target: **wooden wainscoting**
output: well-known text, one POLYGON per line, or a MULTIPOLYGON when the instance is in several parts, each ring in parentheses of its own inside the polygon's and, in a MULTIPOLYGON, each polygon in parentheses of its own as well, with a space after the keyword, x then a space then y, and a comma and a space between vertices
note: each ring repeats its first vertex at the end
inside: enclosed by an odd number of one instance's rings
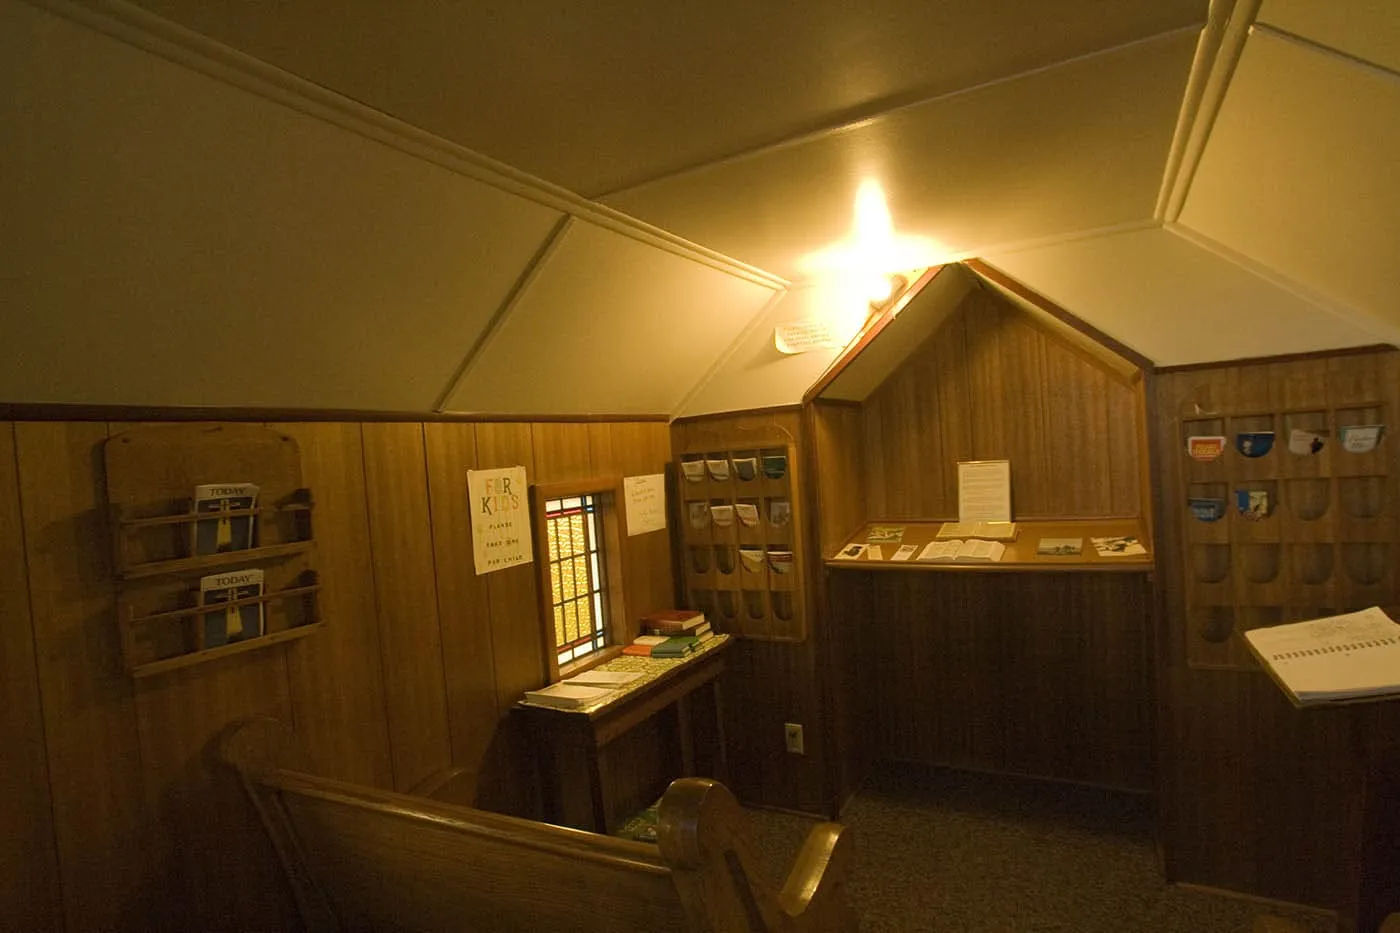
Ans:
MULTIPOLYGON (((542 677, 534 577, 530 566, 477 578, 465 501, 467 469, 522 465, 533 476, 662 473, 670 459, 670 431, 665 423, 319 422, 278 423, 301 447, 305 481, 315 495, 323 631, 295 642, 133 682, 123 669, 118 639, 101 445, 129 423, 47 421, 0 424, 0 667, 7 713, 0 731, 8 753, 0 784, 18 825, 0 822, 12 844, 0 858, 0 917, 31 930, 284 929, 296 924, 276 859, 236 786, 209 770, 209 742, 236 719, 263 713, 293 724, 317 773, 384 788, 406 788, 452 765, 457 800, 534 817, 533 754, 502 721, 509 706, 542 677)), ((669 536, 659 532, 627 538, 628 560, 645 578, 629 579, 628 604, 644 611, 670 606, 674 587, 669 536)))

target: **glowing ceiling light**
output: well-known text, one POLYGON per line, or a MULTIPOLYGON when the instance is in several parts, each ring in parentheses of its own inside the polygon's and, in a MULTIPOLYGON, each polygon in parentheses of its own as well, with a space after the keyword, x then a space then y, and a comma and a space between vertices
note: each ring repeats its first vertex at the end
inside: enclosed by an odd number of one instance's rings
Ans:
POLYGON ((883 188, 877 180, 867 177, 858 187, 854 202, 854 220, 850 236, 841 242, 802 257, 797 265, 804 275, 815 278, 841 277, 858 279, 866 283, 860 289, 870 296, 867 300, 882 301, 890 296, 889 274, 940 263, 948 251, 931 238, 897 234, 883 188))

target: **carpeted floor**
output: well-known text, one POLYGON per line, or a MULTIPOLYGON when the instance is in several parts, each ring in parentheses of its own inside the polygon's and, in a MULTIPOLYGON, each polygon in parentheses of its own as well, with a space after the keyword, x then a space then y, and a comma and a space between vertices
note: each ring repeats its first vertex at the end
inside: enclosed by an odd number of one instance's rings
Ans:
MULTIPOLYGON (((882 769, 850 802, 841 820, 855 832, 856 854, 850 894, 868 933, 1248 933, 1255 915, 1266 909, 1246 900, 1165 885, 1159 868, 1150 802, 1142 798, 1100 790, 951 771, 898 766, 882 769)), ((775 881, 785 873, 812 822, 800 817, 750 809, 751 831, 775 881)), ((1303 923, 1309 933, 1333 933, 1330 917, 1275 910, 1303 923)))

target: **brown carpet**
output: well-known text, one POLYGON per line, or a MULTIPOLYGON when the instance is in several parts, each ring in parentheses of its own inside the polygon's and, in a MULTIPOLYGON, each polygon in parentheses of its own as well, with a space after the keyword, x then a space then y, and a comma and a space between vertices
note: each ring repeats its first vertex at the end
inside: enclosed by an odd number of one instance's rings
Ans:
MULTIPOLYGON (((1090 788, 900 765, 881 768, 847 806, 841 821, 855 832, 856 851, 851 893, 865 933, 1204 933, 1247 933, 1261 906, 1247 900, 1168 886, 1162 876, 1155 847, 1152 806, 1146 798, 1090 788)), ((800 817, 750 809, 752 831, 775 880, 789 866, 811 822, 800 817)), ((1312 913, 1272 910, 1301 922, 1310 933, 1333 933, 1332 919, 1312 913)))

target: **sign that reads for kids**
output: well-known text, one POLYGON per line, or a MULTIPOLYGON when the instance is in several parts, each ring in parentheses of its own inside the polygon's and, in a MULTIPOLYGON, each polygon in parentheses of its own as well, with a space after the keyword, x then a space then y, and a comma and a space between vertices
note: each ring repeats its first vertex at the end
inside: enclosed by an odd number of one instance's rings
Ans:
POLYGON ((532 561, 531 529, 525 468, 520 466, 492 470, 468 471, 468 494, 473 539, 476 574, 482 575, 532 561))

